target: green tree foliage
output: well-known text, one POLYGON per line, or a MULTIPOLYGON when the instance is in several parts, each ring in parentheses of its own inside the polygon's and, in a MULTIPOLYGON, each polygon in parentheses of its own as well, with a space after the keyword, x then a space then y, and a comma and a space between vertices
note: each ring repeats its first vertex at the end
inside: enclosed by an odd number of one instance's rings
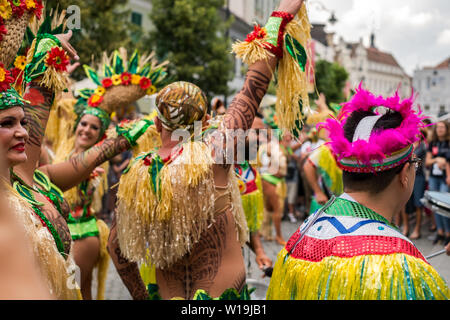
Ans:
POLYGON ((349 74, 343 67, 336 63, 331 63, 327 61, 323 60, 319 60, 316 64, 315 71, 315 75, 317 90, 320 93, 324 93, 326 97, 327 103, 340 103, 344 102, 345 98, 343 90, 344 90, 349 74))
POLYGON ((175 80, 192 82, 202 88, 209 98, 214 95, 229 94, 227 83, 233 76, 233 57, 231 53, 231 44, 229 39, 226 35, 226 31, 231 22, 221 18, 219 11, 224 5, 224 0, 152 0, 153 7, 150 16, 155 28, 150 33, 148 42, 154 49, 159 59, 166 59, 170 61, 169 74, 175 80))
MULTIPOLYGON (((81 29, 77 30, 71 30, 75 33, 72 38, 71 43, 77 51, 80 58, 80 64, 90 64, 93 60, 98 62, 105 50, 109 54, 114 50, 122 46, 129 50, 135 49, 130 34, 136 31, 137 26, 131 23, 130 16, 130 11, 125 9, 129 0, 46 0, 46 9, 47 13, 52 9, 67 10, 67 8, 74 5, 80 7, 80 15, 81 29)), ((72 76, 78 80, 84 77, 84 72, 82 68, 78 68, 72 76)))

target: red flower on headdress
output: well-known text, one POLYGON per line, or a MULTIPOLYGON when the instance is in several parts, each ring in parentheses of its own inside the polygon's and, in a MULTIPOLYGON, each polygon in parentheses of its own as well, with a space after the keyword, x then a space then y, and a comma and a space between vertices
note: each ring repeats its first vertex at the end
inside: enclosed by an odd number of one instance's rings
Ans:
POLYGON ((145 77, 142 77, 139 83, 139 84, 141 88, 141 89, 146 90, 152 85, 152 81, 149 79, 145 77))
POLYGON ((124 85, 130 85, 131 83, 132 77, 131 73, 127 72, 123 72, 125 73, 122 73, 121 78, 123 86, 124 85))
POLYGON ((14 83, 21 84, 23 81, 23 77, 24 71, 19 68, 15 67, 10 70, 11 72, 11 76, 12 76, 14 80, 13 81, 14 83))
POLYGON ((112 82, 111 78, 106 78, 102 80, 102 85, 105 89, 111 87, 113 84, 113 80, 112 82))
POLYGON ((91 96, 88 101, 88 105, 95 108, 96 107, 98 107, 102 102, 104 98, 101 96, 95 94, 91 96))
POLYGON ((4 40, 3 39, 3 35, 6 35, 7 33, 7 29, 2 18, 0 16, 0 41, 4 40))
POLYGON ((11 7, 13 15, 15 15, 19 18, 22 17, 22 16, 27 8, 26 4, 24 0, 12 0, 11 3, 11 7))
POLYGON ((49 67, 53 67, 58 71, 62 72, 67 70, 67 66, 68 66, 70 62, 69 58, 67 54, 62 48, 58 47, 53 47, 47 55, 46 65, 49 67))
POLYGON ((255 40, 256 39, 263 39, 266 37, 267 33, 266 29, 265 28, 261 28, 259 25, 255 25, 254 27, 254 31, 247 35, 246 42, 251 42, 255 40))
POLYGON ((41 18, 43 10, 43 7, 42 0, 25 0, 26 5, 27 9, 31 12, 39 19, 41 18))
POLYGON ((3 64, 1 62, 0 65, 0 93, 9 89, 11 84, 14 82, 14 78, 11 76, 11 72, 5 68, 3 64))

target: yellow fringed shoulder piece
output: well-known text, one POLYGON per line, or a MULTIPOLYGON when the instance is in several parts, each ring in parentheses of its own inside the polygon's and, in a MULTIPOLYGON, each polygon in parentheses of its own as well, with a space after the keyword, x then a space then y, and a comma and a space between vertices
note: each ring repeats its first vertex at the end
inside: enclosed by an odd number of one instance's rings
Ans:
POLYGON ((249 231, 245 212, 242 204, 242 200, 238 185, 238 180, 234 171, 230 168, 228 176, 229 182, 231 186, 231 192, 232 208, 235 221, 237 234, 238 236, 238 240, 242 247, 249 241, 249 231))
MULTIPOLYGON (((48 140, 52 143, 53 150, 57 153, 60 148, 64 148, 64 152, 69 147, 66 147, 67 143, 74 135, 74 125, 76 121, 76 115, 73 109, 76 102, 76 99, 61 99, 56 102, 54 107, 50 111, 49 118, 47 124, 45 135, 48 140)), ((64 159, 68 153, 64 154, 60 159, 64 159)), ((68 151, 70 152, 73 148, 68 151)))
POLYGON ((156 210, 157 204, 157 197, 150 188, 151 177, 148 171, 148 167, 144 165, 144 161, 139 161, 131 166, 128 172, 121 176, 117 196, 117 209, 116 213, 118 237, 122 253, 127 258, 132 261, 138 262, 145 261, 147 251, 146 244, 147 233, 149 232, 149 228, 151 217, 156 210))
POLYGON ((25 201, 8 186, 7 191, 8 202, 10 203, 12 210, 20 221, 24 228, 40 268, 40 272, 47 281, 50 293, 59 300, 80 300, 79 288, 75 280, 75 273, 76 267, 71 255, 65 260, 58 251, 54 239, 50 233, 35 216, 33 211, 29 204, 25 201))
POLYGON ((447 300, 450 296, 449 288, 433 267, 422 260, 405 254, 375 255, 366 255, 349 258, 328 257, 319 262, 313 262, 292 258, 284 248, 279 254, 267 294, 267 300, 433 300, 447 300))
POLYGON ((264 42, 266 41, 257 39, 251 42, 243 41, 238 41, 232 45, 232 50, 243 62, 249 66, 259 61, 265 61, 276 56, 270 52, 264 47, 264 42))
POLYGON ((48 67, 46 71, 45 71, 41 81, 40 80, 40 85, 52 90, 52 91, 57 92, 61 92, 67 88, 68 86, 68 75, 65 71, 65 73, 58 72, 54 67, 50 66, 51 67, 48 67))
POLYGON ((118 200, 117 221, 119 242, 124 256, 133 261, 140 263, 149 260, 159 269, 163 269, 172 264, 189 252, 199 240, 202 233, 209 225, 213 219, 214 209, 214 179, 212 169, 213 162, 210 150, 206 145, 200 142, 191 142, 183 145, 183 153, 171 163, 163 166, 159 174, 160 187, 155 195, 151 186, 152 178, 143 160, 137 162, 130 168, 129 172, 121 177, 118 193, 118 200))

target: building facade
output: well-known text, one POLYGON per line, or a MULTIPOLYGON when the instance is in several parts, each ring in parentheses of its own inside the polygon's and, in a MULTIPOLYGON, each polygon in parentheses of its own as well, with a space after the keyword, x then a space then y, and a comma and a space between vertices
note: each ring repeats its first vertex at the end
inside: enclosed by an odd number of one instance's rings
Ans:
POLYGON ((417 98, 417 102, 421 107, 424 113, 428 116, 430 116, 434 119, 444 116, 450 112, 450 57, 437 66, 433 67, 428 67, 414 71, 413 86, 415 91, 418 95, 417 98))
POLYGON ((395 93, 398 88, 402 97, 407 97, 411 95, 412 79, 404 70, 397 61, 392 54, 379 50, 375 45, 375 36, 371 35, 371 47, 365 47, 362 39, 357 43, 347 43, 341 37, 336 47, 336 61, 344 67, 350 73, 349 85, 353 88, 357 88, 361 82, 365 88, 378 95, 389 96, 395 93))
POLYGON ((131 21, 142 28, 145 32, 146 31, 150 30, 153 26, 151 21, 149 15, 152 9, 152 5, 151 0, 128 0, 128 6, 131 12, 131 21))

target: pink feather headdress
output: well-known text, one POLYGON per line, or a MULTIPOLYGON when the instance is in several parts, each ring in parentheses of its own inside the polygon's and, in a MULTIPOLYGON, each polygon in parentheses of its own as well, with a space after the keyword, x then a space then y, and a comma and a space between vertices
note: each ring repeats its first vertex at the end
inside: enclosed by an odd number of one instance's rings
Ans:
POLYGON ((337 119, 330 118, 324 123, 318 124, 318 130, 324 129, 328 131, 330 141, 328 145, 335 156, 339 165, 343 170, 353 172, 367 173, 383 171, 391 169, 402 164, 408 160, 413 151, 413 144, 420 139, 421 134, 420 129, 426 125, 422 121, 427 118, 423 116, 420 108, 417 113, 413 108, 414 100, 413 96, 404 100, 401 99, 397 91, 394 96, 387 98, 377 97, 368 91, 364 90, 361 83, 352 100, 344 104, 339 116, 337 119), (403 118, 401 125, 396 129, 376 130, 371 131, 369 140, 359 140, 352 142, 345 137, 344 128, 347 120, 352 113, 356 111, 373 111, 376 115, 380 115, 376 107, 384 107, 399 112, 403 118))

